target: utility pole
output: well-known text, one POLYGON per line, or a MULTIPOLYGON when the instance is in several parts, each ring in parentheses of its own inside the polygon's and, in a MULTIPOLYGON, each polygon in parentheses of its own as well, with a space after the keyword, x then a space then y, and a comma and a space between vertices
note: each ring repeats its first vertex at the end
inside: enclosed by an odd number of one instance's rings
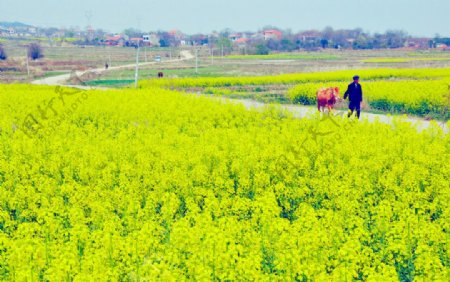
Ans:
POLYGON ((213 66, 214 62, 214 49, 212 48, 210 49, 211 53, 211 63, 213 66))
POLYGON ((138 84, 138 77, 139 61, 139 41, 138 44, 136 48, 137 49, 136 54, 136 59, 135 76, 135 88, 137 88, 138 84))
POLYGON ((27 73, 28 79, 30 75, 29 65, 29 62, 28 49, 26 55, 26 61, 27 73))
POLYGON ((196 59, 195 70, 196 74, 198 74, 198 50, 199 49, 195 48, 196 59))
POLYGON ((145 62, 148 62, 147 55, 147 47, 145 44, 144 48, 145 58, 145 62))

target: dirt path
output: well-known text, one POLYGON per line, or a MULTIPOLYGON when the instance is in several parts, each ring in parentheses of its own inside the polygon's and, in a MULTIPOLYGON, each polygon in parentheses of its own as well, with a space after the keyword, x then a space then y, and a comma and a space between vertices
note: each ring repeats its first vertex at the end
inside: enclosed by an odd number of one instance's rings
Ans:
MULTIPOLYGON (((433 122, 435 122, 442 128, 445 133, 449 133, 449 129, 444 122, 430 121, 418 118, 408 117, 395 116, 380 114, 375 114, 371 113, 361 112, 361 120, 368 120, 371 122, 377 121, 388 124, 394 124, 394 119, 399 119, 410 123, 416 126, 417 130, 421 131, 430 127, 433 122)), ((308 116, 317 112, 317 108, 312 106, 305 106, 289 104, 290 105, 280 104, 270 104, 292 113, 294 117, 299 118, 303 118, 308 116)), ((221 98, 213 97, 211 99, 218 99, 224 102, 231 103, 240 104, 244 105, 248 109, 262 109, 267 108, 268 104, 252 100, 246 99, 235 99, 220 97, 221 98)), ((343 115, 347 113, 346 111, 336 110, 339 115, 343 115)))
MULTIPOLYGON (((42 85, 64 85, 67 80, 71 77, 72 73, 68 73, 66 74, 49 77, 32 81, 31 84, 42 85)), ((92 69, 84 71, 77 71, 76 74, 79 77, 87 73, 92 72, 100 74, 106 71, 113 70, 125 69, 130 68, 134 68, 137 64, 129 64, 127 65, 123 65, 111 67, 107 69, 103 68, 92 69)), ((193 59, 194 57, 190 51, 184 50, 180 52, 181 57, 180 59, 176 59, 165 61, 163 62, 176 62, 193 59)), ((140 63, 139 66, 144 66, 156 64, 159 62, 146 62, 144 63, 140 63)))

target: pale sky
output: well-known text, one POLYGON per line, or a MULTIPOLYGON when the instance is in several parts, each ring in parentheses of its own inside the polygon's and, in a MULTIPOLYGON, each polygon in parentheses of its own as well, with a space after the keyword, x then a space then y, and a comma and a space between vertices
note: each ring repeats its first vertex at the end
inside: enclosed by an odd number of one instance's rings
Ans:
POLYGON ((294 32, 309 29, 322 29, 328 25, 336 29, 345 28, 360 28, 368 32, 384 32, 389 29, 402 29, 415 36, 432 36, 437 35, 450 37, 450 26, 448 22, 450 7, 450 0, 308 0, 279 0, 275 1, 259 0, 226 0, 222 1, 208 0, 103 0, 78 0, 74 1, 56 0, 0 0, 0 21, 19 21, 39 26, 72 27, 77 26, 83 28, 89 24, 87 15, 92 14, 90 22, 94 28, 101 28, 111 32, 119 32, 129 27, 139 28, 144 31, 177 29, 190 34, 199 32, 204 33, 230 28, 237 31, 255 31, 267 25, 273 25, 285 29, 290 28, 294 32))

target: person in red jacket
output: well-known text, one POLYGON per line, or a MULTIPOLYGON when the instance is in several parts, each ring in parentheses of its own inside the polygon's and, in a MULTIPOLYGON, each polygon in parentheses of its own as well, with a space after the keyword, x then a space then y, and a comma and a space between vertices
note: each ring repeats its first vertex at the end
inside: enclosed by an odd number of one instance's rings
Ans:
POLYGON ((363 99, 363 94, 361 85, 359 83, 359 76, 355 75, 353 78, 353 82, 352 83, 348 85, 348 89, 346 91, 344 95, 345 100, 348 96, 349 98, 349 108, 348 117, 350 117, 356 109, 358 120, 360 117, 360 106, 363 99))

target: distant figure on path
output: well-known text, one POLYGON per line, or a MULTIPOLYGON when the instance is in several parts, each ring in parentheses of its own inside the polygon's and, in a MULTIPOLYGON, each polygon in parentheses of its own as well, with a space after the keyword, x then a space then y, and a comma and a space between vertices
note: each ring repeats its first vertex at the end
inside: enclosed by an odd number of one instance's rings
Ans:
POLYGON ((163 78, 164 76, 163 72, 158 72, 158 78, 163 78))
POLYGON ((353 77, 353 81, 352 83, 348 85, 348 89, 346 91, 344 95, 344 99, 346 99, 348 95, 349 99, 349 106, 348 117, 350 117, 356 109, 358 120, 360 117, 360 106, 363 99, 362 95, 363 95, 361 86, 359 83, 359 77, 360 76, 356 75, 353 77))
POLYGON ((107 70, 109 66, 107 62, 105 64, 105 69, 107 70))

